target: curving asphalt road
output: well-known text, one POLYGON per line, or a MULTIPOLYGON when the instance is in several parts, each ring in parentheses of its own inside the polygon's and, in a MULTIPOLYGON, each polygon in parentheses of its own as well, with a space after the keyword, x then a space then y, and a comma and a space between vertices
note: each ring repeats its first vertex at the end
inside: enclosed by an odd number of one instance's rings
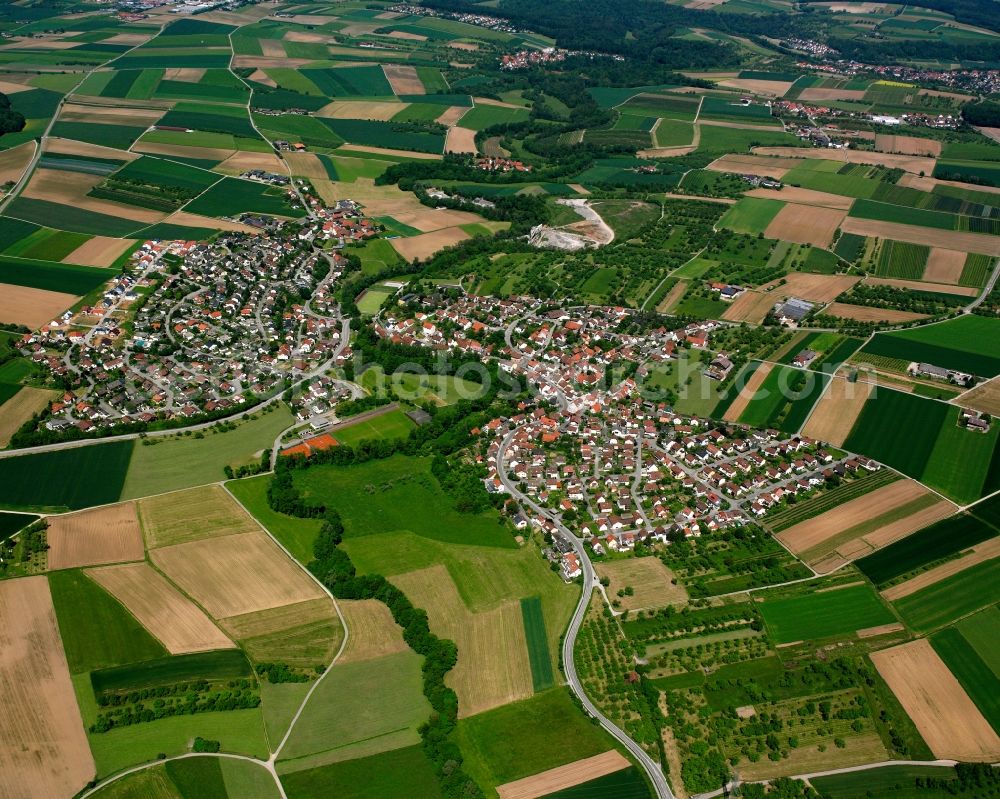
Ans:
POLYGON ((504 463, 507 449, 517 431, 516 427, 503 439, 497 454, 498 475, 511 496, 554 523, 564 539, 571 544, 580 561, 583 572, 583 588, 580 599, 563 640, 562 661, 567 682, 589 715, 597 719, 601 726, 626 748, 648 775, 658 799, 675 799, 660 765, 650 757, 641 746, 606 717, 588 697, 577 675, 574 650, 575 642, 588 608, 593 591, 598 582, 591 562, 581 541, 568 530, 559 520, 517 489, 516 484, 508 478, 504 463))

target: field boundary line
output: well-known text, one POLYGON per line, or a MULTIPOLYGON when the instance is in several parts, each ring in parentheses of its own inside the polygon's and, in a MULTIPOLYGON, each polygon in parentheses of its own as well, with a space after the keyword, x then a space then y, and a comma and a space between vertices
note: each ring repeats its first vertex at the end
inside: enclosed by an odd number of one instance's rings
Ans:
POLYGON ((318 679, 314 681, 289 724, 285 734, 276 748, 272 751, 268 762, 272 767, 289 739, 297 723, 313 694, 326 677, 332 672, 334 666, 345 650, 350 636, 346 620, 337 599, 327 587, 311 572, 292 555, 289 551, 243 504, 223 482, 222 487, 233 500, 284 553, 296 565, 309 576, 332 601, 344 631, 344 635, 340 646, 324 672, 318 679))

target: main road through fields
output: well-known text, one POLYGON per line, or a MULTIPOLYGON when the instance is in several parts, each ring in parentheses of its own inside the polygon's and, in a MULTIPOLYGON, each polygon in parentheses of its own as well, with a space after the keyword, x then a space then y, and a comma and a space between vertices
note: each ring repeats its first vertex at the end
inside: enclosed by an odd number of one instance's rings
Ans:
POLYGON ((575 665, 575 642, 589 605, 597 580, 592 564, 581 541, 555 517, 517 489, 516 484, 508 478, 505 466, 506 451, 517 431, 516 427, 503 439, 497 454, 497 472, 504 486, 513 497, 543 517, 553 522, 561 536, 572 546, 579 559, 583 572, 583 588, 581 596, 563 641, 562 659, 564 672, 568 683, 588 714, 597 719, 601 726, 626 748, 648 775, 658 799, 675 799, 662 769, 635 741, 606 717, 588 697, 578 677, 575 665))

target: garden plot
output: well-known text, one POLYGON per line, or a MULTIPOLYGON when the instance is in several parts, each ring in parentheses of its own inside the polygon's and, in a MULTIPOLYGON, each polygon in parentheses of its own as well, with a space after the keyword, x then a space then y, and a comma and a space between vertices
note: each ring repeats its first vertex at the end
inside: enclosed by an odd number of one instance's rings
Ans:
POLYGON ((122 603, 154 637, 158 639, 171 654, 182 654, 228 648, 235 646, 201 609, 183 595, 158 572, 146 563, 135 563, 88 570, 86 574, 122 603))
POLYGON ((48 552, 48 568, 52 570, 142 560, 145 552, 134 502, 128 502, 67 514, 50 516, 47 534, 48 552))

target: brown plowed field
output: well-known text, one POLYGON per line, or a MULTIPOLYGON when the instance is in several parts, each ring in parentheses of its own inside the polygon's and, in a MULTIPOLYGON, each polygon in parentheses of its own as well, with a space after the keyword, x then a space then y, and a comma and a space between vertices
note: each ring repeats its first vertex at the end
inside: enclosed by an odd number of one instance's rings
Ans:
POLYGON ((786 186, 781 189, 755 189, 746 193, 746 196, 768 199, 773 199, 796 204, 817 206, 845 211, 849 210, 854 200, 850 198, 815 190, 791 186, 786 186))
POLYGON ((260 39, 259 42, 263 56, 269 58, 285 58, 286 52, 280 41, 264 39, 260 39))
POLYGON ((402 637, 402 630, 394 621, 390 612, 385 604, 376 600, 341 600, 339 604, 346 621, 349 637, 347 646, 338 663, 367 660, 403 651, 408 647, 402 637))
POLYGON ((281 57, 283 58, 246 55, 236 55, 233 60, 233 68, 265 69, 272 68, 288 68, 297 69, 308 65, 314 61, 312 59, 281 57))
MULTIPOLYGON (((120 125, 127 124, 139 127, 145 127, 155 124, 163 114, 164 110, 156 109, 129 107, 116 107, 67 104, 63 107, 59 117, 60 121, 71 121, 111 125, 120 125)), ((125 101, 119 100, 119 105, 125 101)))
POLYGON ((19 181, 34 152, 34 143, 29 141, 0 153, 0 184, 11 181, 15 183, 19 181))
POLYGON ((439 124, 447 126, 453 126, 471 109, 461 106, 451 106, 444 111, 435 121, 439 124))
POLYGON ((772 369, 772 363, 763 363, 750 377, 738 395, 729 407, 724 415, 725 421, 736 421, 743 412, 772 369))
POLYGON ((775 303, 784 298, 795 296, 818 303, 830 302, 842 293, 848 290, 858 282, 858 278, 853 276, 816 274, 793 272, 783 278, 784 282, 774 281, 761 286, 759 290, 768 291, 774 298, 775 303))
POLYGON ((444 157, 440 154, 392 149, 352 143, 344 144, 340 149, 345 152, 337 152, 334 154, 350 157, 349 151, 361 152, 387 156, 387 160, 391 160, 396 156, 419 159, 430 160, 440 160, 444 157))
POLYGON ((677 302, 682 298, 688 287, 688 282, 684 281, 679 281, 666 295, 656 309, 660 313, 665 313, 677 302))
POLYGON ((519 602, 510 601, 487 611, 471 613, 462 600, 446 568, 439 565, 430 568, 391 577, 391 581, 404 592, 415 605, 427 611, 432 633, 455 641, 458 654, 457 664, 446 678, 446 683, 457 692, 459 700, 460 716, 465 717, 532 696, 533 686, 521 611, 519 602))
POLYGON ((235 231, 258 235, 260 234, 260 230, 251 226, 225 220, 206 217, 183 211, 176 211, 164 220, 165 223, 218 230, 235 231))
POLYGON ((144 563, 110 566, 89 570, 86 573, 122 603, 154 637, 161 641, 171 654, 182 654, 236 647, 201 609, 183 595, 149 564, 144 563))
POLYGON ((116 259, 137 242, 132 239, 122 239, 103 236, 95 236, 62 259, 63 263, 102 267, 110 267, 116 259))
POLYGON ((798 554, 816 546, 836 535, 840 532, 857 524, 871 519, 928 493, 919 483, 911 480, 898 480, 782 531, 776 535, 793 553, 798 554))
POLYGON ((842 445, 849 434, 874 387, 871 383, 860 381, 852 383, 841 377, 835 376, 810 415, 803 429, 803 435, 838 446, 842 445))
POLYGON ((159 221, 165 217, 164 213, 86 196, 88 191, 104 180, 103 176, 42 168, 36 170, 23 194, 26 197, 60 203, 120 218, 151 223, 159 221))
POLYGON ((723 319, 728 321, 761 323, 780 299, 769 294, 753 291, 747 291, 732 301, 722 315, 723 319))
POLYGON ((833 88, 809 88, 803 90, 799 96, 799 100, 803 102, 846 101, 857 101, 864 100, 865 90, 852 90, 833 88))
POLYGON ((0 283, 0 322, 23 325, 34 329, 49 322, 76 302, 78 297, 74 295, 10 284, 0 283))
POLYGON ((780 81, 749 79, 733 78, 721 81, 719 85, 726 86, 750 93, 774 96, 781 96, 788 92, 792 85, 792 81, 780 81))
POLYGON ((769 238, 807 244, 826 249, 832 243, 834 234, 846 215, 847 211, 823 207, 788 203, 778 213, 765 230, 765 236, 769 238))
POLYGON ((881 593, 888 601, 894 601, 910 595, 985 561, 1000 557, 1000 537, 996 537, 972 547, 966 554, 921 573, 910 579, 887 589, 881 593))
POLYGON ((871 658, 879 672, 900 702, 935 756, 942 759, 953 759, 970 762, 991 762, 1000 758, 1000 739, 925 638, 872 654, 871 658))
POLYGON ((875 149, 882 152, 917 156, 938 157, 941 152, 941 142, 934 140, 910 136, 883 134, 877 134, 875 140, 875 149))
POLYGON ((294 176, 309 178, 310 180, 317 179, 329 179, 330 177, 323 164, 315 154, 311 153, 286 153, 285 158, 294 176))
POLYGON ((201 68, 169 68, 165 70, 164 79, 184 82, 199 83, 204 76, 207 69, 201 68))
POLYGON ((879 636, 895 632, 902 632, 905 628, 900 622, 895 622, 874 627, 857 630, 856 632, 859 638, 867 638, 879 636))
POLYGON ((799 165, 799 160, 792 158, 783 158, 733 154, 720 157, 705 168, 715 171, 771 177, 777 180, 782 179, 789 170, 799 165))
POLYGON ((456 126, 448 129, 445 145, 445 152, 462 153, 469 153, 474 154, 478 152, 475 141, 476 131, 456 126))
POLYGON ((134 152, 188 158, 223 161, 234 154, 234 150, 218 148, 203 148, 190 146, 139 141, 133 147, 134 152))
POLYGON ((405 103, 378 101, 334 101, 315 112, 315 116, 327 118, 344 119, 356 119, 380 121, 387 121, 409 106, 405 103))
POLYGON ((400 256, 409 261, 415 259, 425 259, 447 247, 470 238, 461 228, 451 227, 413 237, 392 239, 390 243, 400 256))
POLYGON ((167 576, 217 619, 259 611, 326 596, 321 590, 269 537, 259 531, 200 540, 153 550, 150 554, 151 559, 167 576))
MULTIPOLYGON (((25 386, 6 402, 0 405, 0 447, 6 447, 14 433, 34 415, 43 409, 58 396, 59 392, 25 386)), ((0 283, 0 294, 6 290, 6 286, 0 283)))
MULTIPOLYGON (((828 149, 823 151, 822 157, 827 160, 874 165, 881 165, 892 168, 898 168, 918 175, 922 172, 926 174, 932 174, 935 164, 935 159, 917 156, 910 156, 849 149, 828 149)), ((816 151, 811 149, 781 146, 779 147, 755 147, 753 153, 764 155, 774 155, 793 158, 816 158, 816 151)))
POLYGON ((404 65, 384 64, 383 71, 395 95, 422 95, 426 93, 425 88, 416 71, 416 67, 404 65))
POLYGON ((577 761, 519 780, 498 786, 497 789, 500 799, 536 799, 584 783, 629 767, 631 763, 614 749, 605 753, 577 761))
POLYGON ((49 525, 47 539, 49 546, 47 567, 51 570, 142 560, 145 552, 135 505, 132 501, 119 504, 48 517, 49 525))
POLYGON ((70 797, 80 791, 95 774, 95 768, 73 688, 46 577, 33 576, 0 582, 0 702, 0 794, 5 799, 35 799, 39 797, 70 797))
MULTIPOLYGON (((282 161, 273 153, 261 153, 242 151, 237 151, 213 168, 228 175, 239 175, 249 170, 258 169, 284 175, 286 171, 282 161)), ((287 153, 286 157, 299 154, 287 153)), ((322 177, 327 177, 325 171, 322 177)))
MULTIPOLYGON (((1000 415, 1000 377, 983 383, 961 396, 961 405, 983 411, 995 415, 1000 415)), ((2 435, 0 435, 0 443, 2 443, 2 435)))
POLYGON ((885 322, 890 323, 912 321, 924 318, 928 315, 919 313, 846 304, 842 303, 832 303, 822 312, 833 316, 861 321, 885 322))
POLYGON ((904 224, 862 219, 848 216, 842 226, 844 232, 881 238, 890 238, 903 241, 971 253, 980 253, 993 256, 1000 256, 1000 237, 984 234, 927 228, 904 224))
POLYGON ((970 297, 976 297, 981 291, 977 288, 952 285, 944 283, 930 283, 922 281, 872 277, 866 277, 863 282, 870 285, 882 285, 900 288, 970 297))
POLYGON ((955 284, 960 280, 966 259, 966 253, 935 247, 931 251, 922 277, 926 281, 955 284))
POLYGON ((259 526, 235 501, 229 493, 219 486, 214 485, 171 493, 140 500, 138 504, 139 515, 147 545, 150 549, 184 543, 197 540, 260 531, 259 526))

